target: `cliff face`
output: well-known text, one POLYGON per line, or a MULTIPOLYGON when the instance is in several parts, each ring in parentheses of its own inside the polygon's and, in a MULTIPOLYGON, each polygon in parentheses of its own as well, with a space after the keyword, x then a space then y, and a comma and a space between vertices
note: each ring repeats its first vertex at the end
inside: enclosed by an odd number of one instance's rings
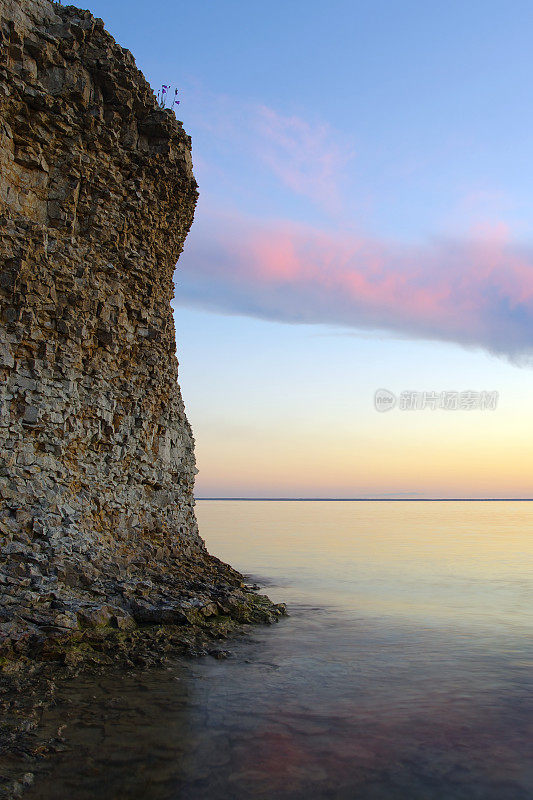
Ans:
POLYGON ((130 53, 119 46, 90 13, 40 0, 0 0, 1 50, 0 75, 0 293, 0 528, 1 544, 0 582, 4 589, 2 633, 12 635, 15 622, 77 628, 96 596, 113 600, 115 625, 123 613, 141 621, 158 621, 154 608, 169 602, 162 585, 188 572, 183 564, 211 564, 198 533, 193 508, 194 455, 193 441, 177 382, 174 327, 171 306, 174 268, 193 218, 197 192, 191 164, 191 142, 172 112, 160 109, 130 53))

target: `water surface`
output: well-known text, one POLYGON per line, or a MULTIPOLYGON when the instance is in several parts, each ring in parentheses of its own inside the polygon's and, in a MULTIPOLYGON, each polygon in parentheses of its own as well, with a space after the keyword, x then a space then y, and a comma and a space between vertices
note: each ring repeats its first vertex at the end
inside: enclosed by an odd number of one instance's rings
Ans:
POLYGON ((64 720, 67 747, 28 793, 28 798, 136 798, 163 800, 208 798, 214 800, 327 798, 373 800, 530 800, 533 796, 533 671, 533 504, 506 502, 278 502, 200 501, 197 508, 201 531, 211 551, 246 573, 267 582, 271 598, 288 603, 291 617, 271 627, 255 629, 251 637, 231 645, 233 656, 226 661, 177 662, 166 669, 71 682, 61 689, 58 707, 49 714, 48 725, 64 720))

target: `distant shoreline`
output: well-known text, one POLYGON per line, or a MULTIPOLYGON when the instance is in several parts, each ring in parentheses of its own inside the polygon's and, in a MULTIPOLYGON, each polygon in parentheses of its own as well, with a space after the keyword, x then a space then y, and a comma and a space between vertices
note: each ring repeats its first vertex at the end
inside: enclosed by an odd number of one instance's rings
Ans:
POLYGON ((321 497, 301 498, 294 498, 272 497, 263 498, 247 497, 196 497, 195 501, 237 501, 260 502, 532 502, 533 498, 433 498, 336 498, 325 498, 321 497))

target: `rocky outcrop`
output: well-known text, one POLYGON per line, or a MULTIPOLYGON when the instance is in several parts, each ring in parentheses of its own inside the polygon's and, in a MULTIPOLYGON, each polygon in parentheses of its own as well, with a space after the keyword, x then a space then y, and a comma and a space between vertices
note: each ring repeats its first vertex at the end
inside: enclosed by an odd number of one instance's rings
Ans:
POLYGON ((175 335, 171 306, 174 268, 193 218, 197 194, 191 159, 191 141, 172 111, 161 109, 130 52, 120 47, 91 13, 41 0, 0 0, 0 222, 2 233, 0 248, 0 589, 2 593, 0 633, 6 651, 68 632, 111 626, 120 629, 156 623, 181 625, 222 615, 255 619, 241 576, 208 555, 196 528, 193 493, 195 466, 193 440, 178 386, 175 335))

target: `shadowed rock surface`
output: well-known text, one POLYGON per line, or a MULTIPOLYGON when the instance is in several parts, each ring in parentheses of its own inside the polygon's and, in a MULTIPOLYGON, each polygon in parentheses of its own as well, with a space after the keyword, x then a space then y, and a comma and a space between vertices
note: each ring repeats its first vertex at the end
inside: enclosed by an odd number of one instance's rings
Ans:
POLYGON ((187 643, 214 626, 219 633, 228 622, 269 621, 283 611, 244 587, 242 576, 209 555, 198 532, 194 511, 194 444, 177 381, 174 326, 171 305, 174 268, 193 218, 198 188, 192 172, 191 140, 170 110, 161 109, 130 52, 120 47, 91 13, 41 0, 0 0, 1 49, 0 70, 0 453, 0 592, 0 654, 60 658, 58 643, 66 639, 104 651, 103 633, 130 643, 141 626, 163 625, 181 629, 187 643))

